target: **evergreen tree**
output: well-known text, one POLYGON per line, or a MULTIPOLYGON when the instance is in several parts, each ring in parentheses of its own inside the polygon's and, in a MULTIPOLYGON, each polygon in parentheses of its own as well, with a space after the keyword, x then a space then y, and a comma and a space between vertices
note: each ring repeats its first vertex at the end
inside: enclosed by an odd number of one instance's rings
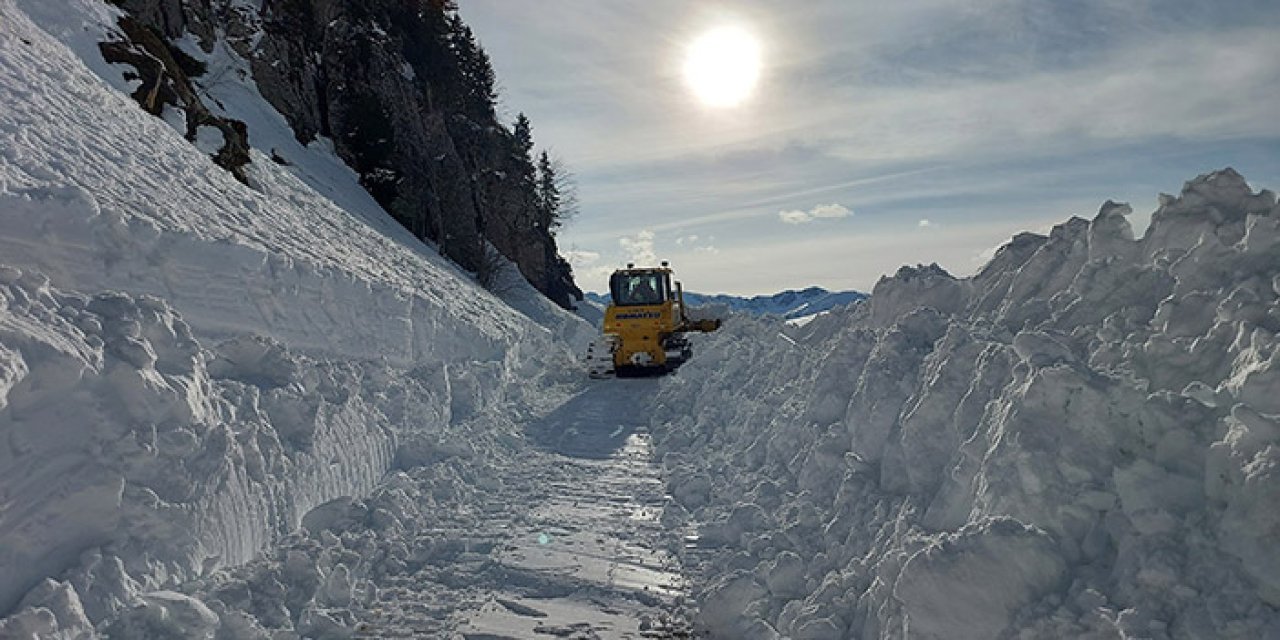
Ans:
POLYGON ((484 119, 493 118, 497 98, 496 77, 488 54, 483 50, 470 27, 464 23, 458 14, 454 13, 447 17, 450 46, 458 72, 460 111, 469 115, 484 119))
POLYGON ((453 43, 452 16, 456 15, 457 5, 451 0, 403 0, 391 8, 388 15, 388 24, 399 26, 405 33, 401 46, 403 54, 419 79, 419 84, 425 95, 428 109, 433 111, 446 109, 459 102, 458 77, 460 73, 453 43))
POLYGON ((555 170, 548 153, 545 149, 539 156, 537 167, 537 175, 535 187, 535 200, 538 212, 538 221, 543 229, 551 229, 555 222, 560 207, 560 197, 555 170))
POLYGON ((477 43, 474 57, 468 66, 472 89, 472 97, 479 114, 489 119, 493 119, 495 115, 498 96, 496 75, 488 54, 477 43))
POLYGON ((511 153, 514 177, 523 195, 523 206, 517 225, 522 228, 537 229, 542 216, 537 187, 537 175, 533 160, 533 142, 530 122, 522 112, 517 115, 512 132, 513 147, 511 153))
POLYGON ((523 112, 517 115, 513 128, 513 135, 517 149, 525 160, 531 162, 532 158, 533 142, 530 122, 523 112))

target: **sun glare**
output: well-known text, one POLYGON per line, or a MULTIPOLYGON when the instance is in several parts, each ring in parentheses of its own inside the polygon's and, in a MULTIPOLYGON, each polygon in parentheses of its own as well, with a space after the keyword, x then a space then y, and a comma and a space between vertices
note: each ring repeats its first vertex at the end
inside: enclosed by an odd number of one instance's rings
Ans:
POLYGON ((702 103, 710 107, 720 108, 737 106, 749 97, 759 78, 761 67, 761 50, 757 39, 745 30, 733 27, 720 27, 707 32, 696 39, 689 47, 684 67, 684 80, 702 103))

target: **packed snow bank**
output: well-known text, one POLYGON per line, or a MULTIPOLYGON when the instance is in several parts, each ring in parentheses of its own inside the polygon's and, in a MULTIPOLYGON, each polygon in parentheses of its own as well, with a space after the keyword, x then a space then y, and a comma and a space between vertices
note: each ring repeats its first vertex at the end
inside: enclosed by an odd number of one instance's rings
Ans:
POLYGON ((247 561, 302 523, 316 506, 368 493, 393 470, 432 460, 433 452, 462 450, 477 440, 459 430, 487 413, 542 399, 540 388, 575 373, 574 354, 554 338, 572 335, 582 323, 564 312, 526 304, 545 326, 517 313, 427 249, 364 210, 348 211, 335 204, 363 201, 353 173, 311 170, 327 161, 321 149, 296 148, 293 167, 278 165, 256 150, 245 187, 161 120, 148 116, 101 76, 120 73, 101 61, 93 44, 111 25, 113 9, 89 0, 58 3, 0 1, 0 199, 0 317, 0 617, 0 637, 78 637, 111 624, 115 636, 211 637, 212 632, 237 634, 204 605, 177 593, 185 582, 247 561))
MULTIPOLYGON (((490 456, 514 457, 522 437, 509 415, 529 415, 555 399, 553 389, 579 377, 582 372, 553 354, 536 359, 513 344, 508 359, 463 364, 426 362, 407 370, 379 361, 317 358, 293 351, 268 337, 243 336, 218 343, 202 342, 163 299, 117 292, 85 295, 52 287, 40 273, 0 265, 0 428, 6 446, 0 448, 0 606, 13 615, 0 621, 0 637, 78 637, 98 631, 114 637, 267 637, 263 624, 318 636, 352 627, 351 615, 338 612, 352 597, 374 606, 370 592, 352 590, 400 566, 359 532, 325 557, 290 551, 244 572, 261 578, 247 582, 221 570, 246 564, 302 527, 315 532, 358 525, 397 540, 440 520, 437 507, 462 514, 487 499, 482 493, 493 485, 490 456), (236 587, 253 594, 253 603, 238 599, 236 587), (404 469, 416 480, 398 482, 404 469), (323 570, 327 583, 312 580, 323 570)), ((305 536, 294 543, 314 550, 305 536)))
POLYGON ((1189 182, 1179 197, 1163 197, 1145 237, 1136 241, 1127 221, 1128 206, 1107 203, 1093 220, 1071 219, 1045 236, 1021 234, 1005 245, 977 276, 957 280, 936 267, 906 268, 880 282, 867 302, 820 317, 799 329, 739 317, 705 342, 698 356, 664 385, 654 423, 674 497, 700 526, 700 542, 686 563, 699 562, 704 579, 702 624, 717 638, 938 638, 1053 637, 1280 638, 1280 303, 1280 211, 1271 192, 1253 193, 1239 175, 1227 169, 1189 182))
POLYGON ((202 350, 187 326, 162 300, 119 293, 85 296, 50 288, 42 274, 4 267, 6 284, 0 286, 0 340, 12 356, 2 423, 9 447, 0 452, 5 508, 0 530, 7 551, 0 559, 0 604, 5 610, 40 579, 73 567, 84 550, 108 544, 134 575, 189 576, 222 564, 246 561, 271 538, 294 527, 304 512, 332 495, 368 489, 388 467, 394 448, 389 424, 357 393, 365 376, 306 363, 269 341, 240 340, 217 352, 202 350))

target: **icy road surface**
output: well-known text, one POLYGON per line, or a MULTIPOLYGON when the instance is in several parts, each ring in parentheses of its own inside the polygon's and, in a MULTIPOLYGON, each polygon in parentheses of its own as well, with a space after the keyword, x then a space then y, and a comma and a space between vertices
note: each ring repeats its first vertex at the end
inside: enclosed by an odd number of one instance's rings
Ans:
MULTIPOLYGON (((536 447, 522 462, 503 471, 502 495, 493 495, 473 532, 485 553, 460 554, 451 565, 440 567, 441 574, 480 576, 482 580, 467 584, 459 609, 448 615, 449 626, 457 626, 453 637, 474 640, 517 638, 688 638, 682 608, 686 587, 677 558, 670 551, 682 538, 682 531, 665 530, 660 520, 665 497, 660 468, 651 458, 647 403, 657 390, 656 380, 614 380, 594 383, 552 413, 525 426, 525 434, 536 447)), ((412 636, 438 628, 423 596, 412 588, 382 594, 378 603, 381 613, 367 622, 358 637, 412 636)))

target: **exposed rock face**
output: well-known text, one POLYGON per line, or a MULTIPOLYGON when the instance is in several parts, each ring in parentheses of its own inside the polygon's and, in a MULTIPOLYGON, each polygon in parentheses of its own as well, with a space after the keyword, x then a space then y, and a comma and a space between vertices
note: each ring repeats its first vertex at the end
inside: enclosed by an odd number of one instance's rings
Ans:
POLYGON ((170 39, 192 33, 208 51, 220 37, 249 62, 261 93, 288 121, 298 139, 306 143, 319 135, 331 138, 338 154, 359 173, 363 185, 385 209, 420 238, 435 241, 441 252, 470 270, 488 269, 487 243, 516 263, 527 279, 548 297, 566 308, 583 295, 573 281, 570 265, 559 256, 554 237, 537 215, 528 160, 510 132, 496 120, 490 107, 478 106, 463 81, 450 20, 456 20, 446 0, 263 0, 258 11, 232 0, 121 0, 117 3, 141 24, 170 39))
POLYGON ((175 108, 185 114, 185 135, 188 140, 196 141, 202 127, 217 129, 223 142, 213 156, 215 162, 233 174, 240 182, 248 182, 242 167, 250 161, 246 127, 243 122, 213 115, 198 95, 188 75, 191 65, 178 58, 183 55, 170 48, 156 32, 127 15, 118 22, 123 36, 120 40, 99 44, 105 61, 132 66, 141 86, 131 95, 146 110, 154 116, 162 116, 166 105, 175 108))

